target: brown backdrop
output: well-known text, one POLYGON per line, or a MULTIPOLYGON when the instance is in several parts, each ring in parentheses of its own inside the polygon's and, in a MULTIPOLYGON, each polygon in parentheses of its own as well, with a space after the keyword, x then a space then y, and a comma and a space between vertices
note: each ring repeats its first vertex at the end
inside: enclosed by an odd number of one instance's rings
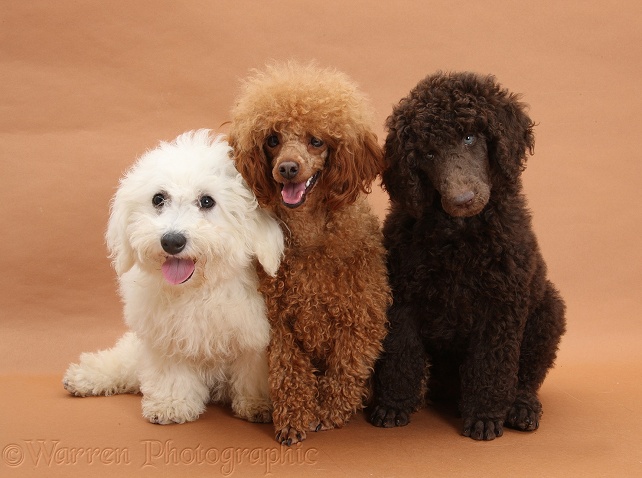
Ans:
MULTIPOLYGON (((0 476, 17 476, 130 475, 145 476, 162 467, 167 473, 200 476, 277 473, 281 476, 642 476, 640 311, 642 210, 638 202, 642 165, 639 145, 642 65, 641 2, 632 0, 613 3, 543 0, 538 2, 364 1, 123 1, 96 2, 3 0, 0 10, 0 326, 0 476), (397 430, 374 429, 359 414, 345 429, 315 434, 300 447, 283 453, 272 439, 271 428, 235 420, 227 409, 213 406, 197 423, 165 427, 149 425, 141 417, 139 396, 72 399, 59 383, 66 366, 82 352, 112 345, 124 329, 115 283, 103 242, 109 200, 124 169, 145 150, 188 129, 207 127, 223 132, 240 78, 271 59, 311 59, 346 71, 370 95, 376 108, 380 140, 390 108, 424 76, 436 70, 469 70, 495 74, 506 87, 523 94, 536 123, 536 149, 523 176, 534 223, 552 277, 568 303, 568 328, 557 363, 541 391, 545 412, 540 430, 529 435, 511 431, 493 443, 477 443, 459 436, 459 419, 432 407, 416 414, 408 427, 397 430)), ((381 218, 386 214, 387 196, 378 189, 370 198, 381 218)))

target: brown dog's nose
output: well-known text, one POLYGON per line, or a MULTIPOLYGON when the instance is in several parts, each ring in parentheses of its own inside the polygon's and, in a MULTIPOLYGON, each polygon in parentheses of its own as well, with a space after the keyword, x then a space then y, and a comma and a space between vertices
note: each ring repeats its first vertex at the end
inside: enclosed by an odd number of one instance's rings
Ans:
POLYGON ((475 195, 473 191, 467 191, 463 193, 454 197, 452 203, 457 206, 462 206, 468 203, 474 199, 475 195))
POLYGON ((279 174, 285 179, 291 179, 295 177, 298 173, 299 169, 299 165, 295 162, 291 161, 287 161, 279 164, 279 174))

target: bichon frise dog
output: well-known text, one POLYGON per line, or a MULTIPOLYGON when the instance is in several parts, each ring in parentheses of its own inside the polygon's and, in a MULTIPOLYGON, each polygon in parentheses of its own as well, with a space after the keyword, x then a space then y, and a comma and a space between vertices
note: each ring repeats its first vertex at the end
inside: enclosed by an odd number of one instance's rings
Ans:
POLYGON ((64 386, 70 393, 80 396, 143 392, 142 415, 152 423, 165 424, 192 421, 199 417, 208 402, 230 402, 235 415, 250 421, 269 422, 271 418, 266 351, 270 333, 264 300, 258 291, 255 256, 268 274, 275 275, 283 253, 283 235, 276 221, 258 206, 256 199, 234 167, 229 146, 220 136, 212 137, 207 129, 183 134, 171 143, 162 142, 158 148, 145 154, 123 178, 113 200, 106 238, 124 302, 125 321, 131 330, 111 349, 81 355, 80 363, 70 365, 64 377, 64 386))

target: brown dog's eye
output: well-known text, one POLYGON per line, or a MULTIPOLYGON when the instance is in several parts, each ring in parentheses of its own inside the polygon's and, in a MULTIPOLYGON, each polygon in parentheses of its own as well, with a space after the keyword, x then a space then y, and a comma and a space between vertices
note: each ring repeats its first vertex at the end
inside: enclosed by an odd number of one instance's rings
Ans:
POLYGON ((277 135, 269 135, 266 140, 266 144, 269 148, 273 148, 279 145, 279 139, 277 135))
POLYGON ((311 137, 310 142, 311 145, 316 148, 323 146, 324 142, 320 139, 315 137, 311 137))
POLYGON ((473 135, 466 135, 463 140, 463 142, 464 144, 469 146, 474 144, 476 140, 476 137, 473 135))

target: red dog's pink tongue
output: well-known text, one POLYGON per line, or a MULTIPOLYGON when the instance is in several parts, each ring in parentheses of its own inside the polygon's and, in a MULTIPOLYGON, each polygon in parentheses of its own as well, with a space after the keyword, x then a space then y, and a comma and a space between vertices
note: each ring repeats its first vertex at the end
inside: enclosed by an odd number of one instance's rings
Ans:
POLYGON ((285 203, 293 205, 298 204, 301 200, 305 191, 305 181, 300 183, 291 183, 285 184, 282 190, 282 197, 285 203))
POLYGON ((164 277, 169 283, 174 285, 182 283, 188 280, 194 271, 195 267, 193 260, 174 258, 176 257, 170 257, 162 264, 162 272, 164 277))

